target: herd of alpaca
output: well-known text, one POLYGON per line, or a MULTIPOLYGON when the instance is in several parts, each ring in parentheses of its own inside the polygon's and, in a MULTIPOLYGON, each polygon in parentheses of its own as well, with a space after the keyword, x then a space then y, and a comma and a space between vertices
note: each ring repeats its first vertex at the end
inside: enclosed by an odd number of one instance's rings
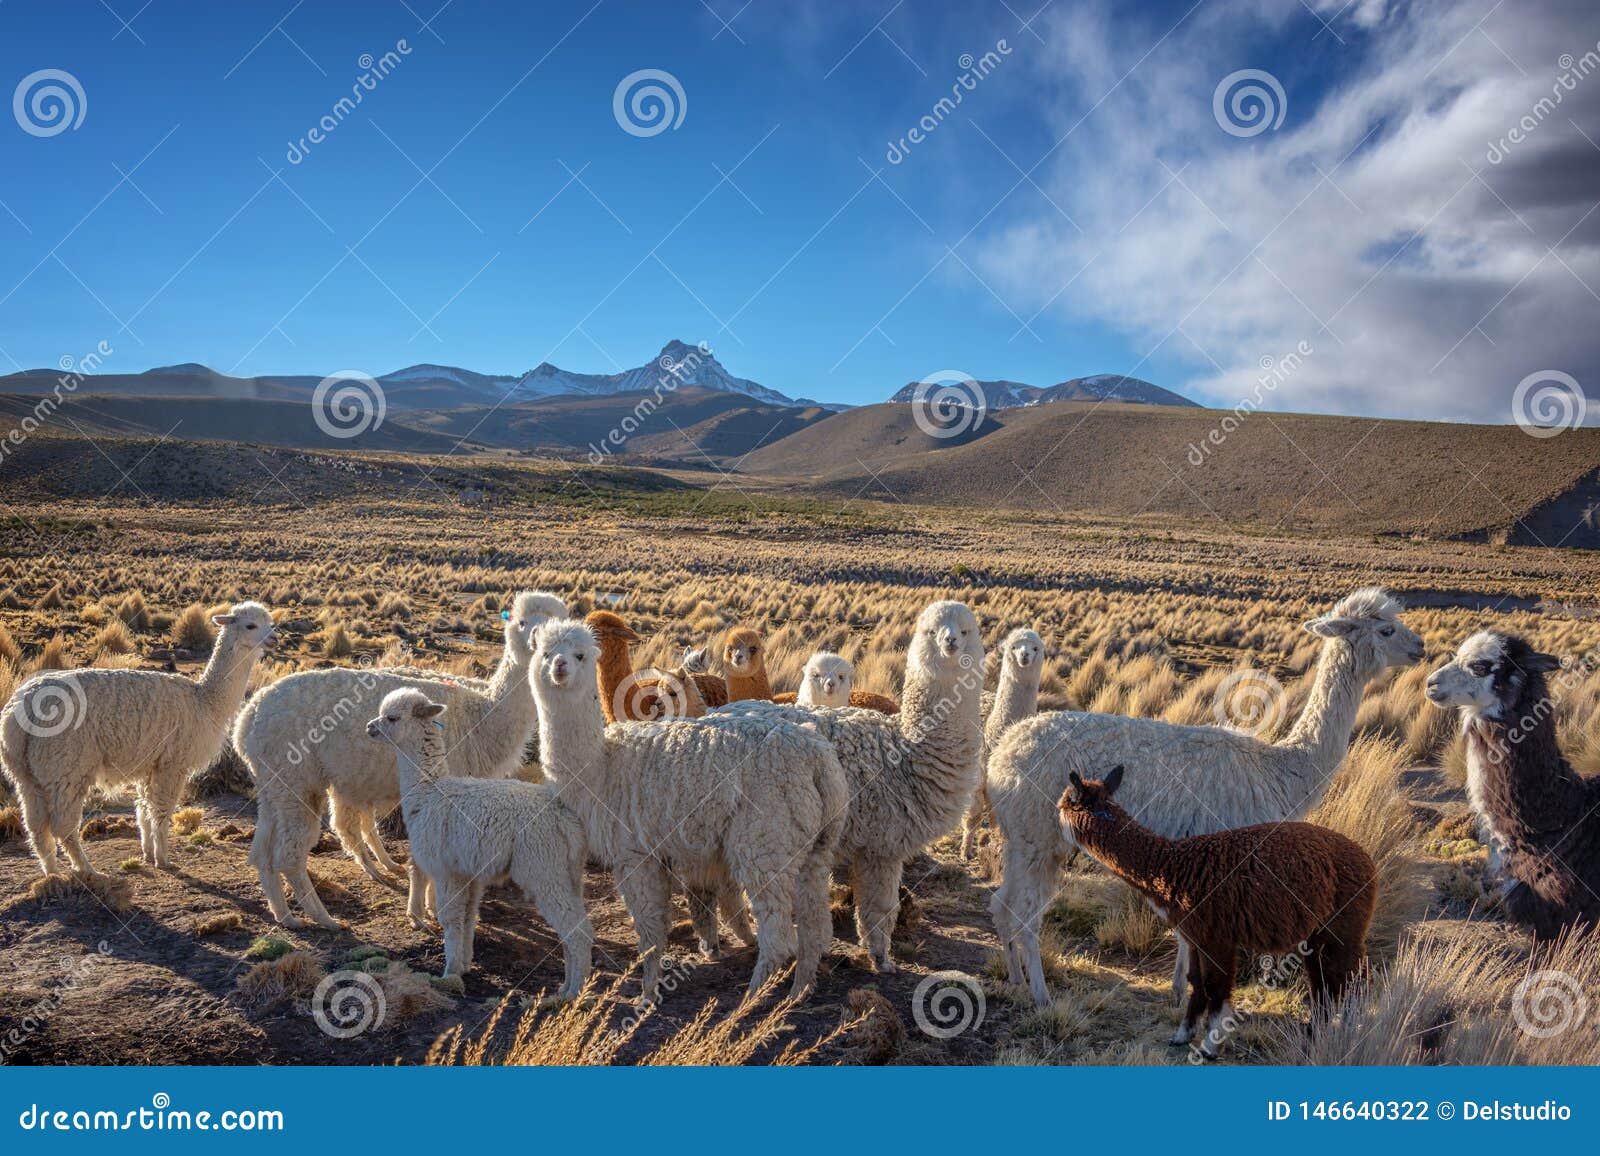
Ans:
MULTIPOLYGON (((692 651, 675 670, 634 671, 628 649, 641 638, 611 610, 575 622, 559 596, 524 590, 503 614, 503 655, 487 680, 412 667, 334 668, 289 674, 246 698, 250 676, 274 626, 267 607, 247 601, 212 619, 221 631, 200 677, 119 668, 49 672, 22 683, 0 714, 0 766, 17 794, 31 846, 45 874, 59 872, 58 844, 77 875, 94 874, 78 834, 91 787, 134 786, 143 857, 166 867, 171 819, 185 779, 217 758, 229 736, 255 779, 259 816, 250 855, 273 919, 300 928, 283 885, 312 924, 340 928, 318 897, 306 864, 327 820, 345 850, 374 879, 398 889, 403 868, 384 848, 375 820, 399 805, 408 838, 408 913, 419 930, 438 919, 448 976, 470 971, 479 904, 487 885, 515 882, 564 945, 566 997, 590 974, 593 935, 582 897, 585 864, 610 870, 638 934, 644 1002, 657 995, 675 886, 685 892, 701 952, 720 955, 719 919, 756 950, 750 991, 792 962, 794 994, 809 992, 832 937, 828 879, 836 866, 849 876, 860 944, 876 971, 890 973, 904 862, 959 827, 964 859, 984 821, 998 827, 1002 873, 990 905, 1010 981, 1048 1005, 1039 927, 1069 861, 1082 851, 1139 892, 1173 931, 1179 948, 1172 986, 1185 1009, 1174 1043, 1187 1043, 1206 1020, 1202 1054, 1213 1056, 1228 1014, 1237 951, 1302 953, 1317 1013, 1329 1012, 1361 965, 1375 894, 1373 862, 1348 838, 1299 821, 1319 803, 1346 755, 1365 688, 1388 669, 1422 660, 1425 646, 1382 590, 1363 589, 1305 625, 1322 643, 1302 714, 1276 741, 1225 728, 1038 707, 1046 644, 1033 629, 1013 628, 997 650, 997 688, 985 693, 983 632, 966 604, 939 600, 921 610, 908 645, 900 701, 856 688, 850 661, 827 650, 811 655, 793 692, 773 692, 761 633, 741 626, 725 636, 720 678, 692 651), (542 783, 519 779, 530 740, 536 740, 542 783)), ((1600 784, 1577 775, 1559 751, 1548 675, 1561 665, 1512 635, 1479 632, 1427 680, 1426 696, 1439 709, 1459 709, 1469 755, 1468 795, 1502 871, 1507 916, 1543 940, 1600 920, 1600 784)))

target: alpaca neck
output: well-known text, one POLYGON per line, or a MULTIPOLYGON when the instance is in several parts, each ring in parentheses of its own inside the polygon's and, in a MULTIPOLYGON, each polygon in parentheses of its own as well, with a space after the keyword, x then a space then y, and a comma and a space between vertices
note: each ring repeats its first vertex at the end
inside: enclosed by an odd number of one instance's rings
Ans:
POLYGON ((433 787, 438 779, 448 776, 447 763, 448 747, 443 726, 432 721, 422 723, 422 732, 418 746, 397 750, 397 771, 401 794, 402 810, 409 822, 414 815, 423 795, 433 787))
POLYGON ((501 703, 518 696, 527 697, 529 693, 528 686, 528 672, 531 655, 523 652, 508 642, 496 667, 488 681, 488 696, 496 702, 501 703))
POLYGON ((906 681, 898 720, 903 737, 915 748, 930 745, 937 748, 941 761, 950 765, 978 764, 983 736, 981 666, 976 664, 946 682, 930 670, 913 661, 908 663, 906 681))
POLYGON ((725 679, 728 689, 729 701, 756 700, 770 701, 773 697, 764 664, 759 662, 752 665, 748 672, 741 672, 730 669, 725 679))
POLYGON ((604 798, 607 772, 605 722, 597 690, 583 687, 556 688, 536 680, 533 692, 538 704, 540 739, 539 755, 544 776, 559 787, 581 781, 587 789, 562 792, 563 801, 576 810, 586 812, 597 797, 604 798))
POLYGON ((1176 843, 1142 826, 1117 807, 1101 815, 1073 816, 1073 834, 1079 846, 1119 878, 1165 907, 1173 898, 1171 869, 1176 843))
POLYGON ((199 697, 206 711, 214 717, 226 717, 231 715, 241 703, 256 661, 260 654, 259 648, 219 638, 208 662, 196 684, 199 697))
MULTIPOLYGON (((1531 708, 1514 713, 1511 720, 1479 718, 1470 721, 1465 730, 1480 780, 1476 792, 1496 829, 1504 835, 1558 833, 1571 829, 1574 815, 1583 811, 1583 787, 1560 750, 1553 714, 1534 714, 1531 708), (1538 718, 1530 730, 1522 727, 1522 720, 1538 718)), ((1545 699, 1542 685, 1539 699, 1545 699)))
POLYGON ((1337 638, 1324 641, 1310 695, 1296 723, 1287 735, 1275 745, 1280 749, 1295 750, 1306 754, 1324 786, 1347 752, 1366 683, 1373 672, 1360 670, 1354 650, 1348 643, 1337 638))
POLYGON ((1040 668, 1034 666, 1025 671, 1008 662, 1003 664, 998 687, 985 727, 985 740, 992 748, 1008 727, 1035 712, 1037 708, 1040 668))
POLYGON ((627 645, 621 638, 603 637, 599 641, 599 656, 597 666, 597 678, 600 703, 605 721, 610 723, 617 722, 614 705, 617 691, 632 672, 627 645))

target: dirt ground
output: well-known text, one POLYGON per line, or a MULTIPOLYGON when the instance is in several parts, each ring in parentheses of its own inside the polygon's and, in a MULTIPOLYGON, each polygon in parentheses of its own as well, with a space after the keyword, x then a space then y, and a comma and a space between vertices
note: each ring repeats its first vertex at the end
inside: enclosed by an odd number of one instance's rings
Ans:
MULTIPOLYGON (((474 1037, 501 998, 558 988, 563 973, 559 943, 511 888, 492 890, 484 903, 473 970, 454 1006, 346 1039, 332 1039, 316 1025, 306 1000, 287 1001, 263 1015, 247 1008, 234 989, 253 964, 244 955, 258 935, 280 935, 317 956, 330 972, 355 949, 372 946, 417 971, 438 975, 444 963, 441 939, 413 929, 405 916, 405 895, 376 884, 326 836, 311 860, 321 895, 348 931, 285 931, 272 923, 247 856, 254 804, 228 795, 205 803, 204 831, 240 830, 200 846, 176 839, 173 870, 119 871, 119 864, 140 852, 132 829, 85 843, 97 868, 132 881, 133 899, 126 911, 112 911, 87 891, 48 901, 25 898, 39 871, 22 838, 0 846, 0 1039, 56 991, 76 956, 110 950, 106 963, 77 971, 78 980, 7 1061, 24 1064, 198 1064, 419 1062, 440 1033, 459 1023, 474 1037), (239 927, 202 938, 193 929, 208 918, 230 913, 243 916, 239 927)), ((910 1006, 916 985, 931 972, 956 969, 978 977, 996 946, 986 907, 987 895, 953 859, 928 855, 911 864, 906 875, 919 911, 897 937, 901 974, 876 977, 855 957, 846 910, 837 912, 836 942, 814 998, 793 1018, 796 1040, 826 1037, 840 1022, 847 993, 862 986, 878 990, 896 1007, 909 1033, 897 1063, 988 1063, 1017 1008, 989 999, 984 1023, 947 1041, 924 1036, 916 1027, 910 1006)), ((747 983, 755 952, 732 941, 716 962, 699 957, 681 897, 670 946, 688 971, 623 1054, 639 1053, 685 1022, 711 997, 731 1008, 747 983)), ((596 930, 595 965, 613 976, 635 960, 635 940, 628 916, 606 872, 590 872, 585 895, 596 930)), ((850 1061, 849 1046, 838 1042, 818 1056, 825 1062, 850 1061)), ((623 1004, 615 1010, 619 1024, 632 1010, 623 1004)))

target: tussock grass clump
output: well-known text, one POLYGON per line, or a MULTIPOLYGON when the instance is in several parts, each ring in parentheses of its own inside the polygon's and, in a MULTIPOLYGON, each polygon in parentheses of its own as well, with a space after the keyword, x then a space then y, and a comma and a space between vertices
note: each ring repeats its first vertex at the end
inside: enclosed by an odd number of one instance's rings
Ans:
POLYGON ((847 994, 840 1024, 841 1041, 850 1054, 850 1062, 871 1066, 884 1065, 893 1060, 904 1044, 906 1037, 906 1026, 891 1002, 874 988, 855 988, 847 994))
POLYGON ((2 623, 0 624, 0 659, 14 666, 20 666, 22 657, 20 649, 12 636, 2 623))
POLYGON ((136 856, 123 859, 118 865, 118 870, 126 874, 136 874, 142 872, 146 866, 142 858, 136 856))
POLYGON ((221 935, 243 927, 243 916, 237 912, 226 912, 197 919, 192 932, 198 937, 208 937, 221 935))
POLYGON ((132 631, 143 631, 149 628, 149 613, 142 595, 139 591, 133 591, 123 596, 115 608, 114 614, 132 631))
MULTIPOLYGON (((431 1047, 424 1062, 431 1066, 608 1066, 616 1062, 623 1048, 655 1014, 652 1010, 629 1016, 612 1028, 613 1010, 624 1005, 620 989, 633 976, 630 968, 600 991, 597 973, 593 973, 576 999, 551 1005, 541 998, 532 1002, 517 1023, 509 1045, 497 1051, 494 1040, 512 1000, 503 1000, 476 1040, 466 1040, 460 1024, 440 1036, 431 1047)), ((796 1005, 790 999, 772 1001, 774 994, 787 980, 786 973, 778 973, 754 995, 744 999, 719 1018, 719 1001, 709 999, 692 1019, 635 1062, 642 1066, 739 1066, 748 1063, 790 1031, 789 1017, 796 1005)), ((843 1027, 809 1046, 790 1040, 768 1063, 776 1067, 805 1064, 843 1032, 843 1027)))
POLYGON ((240 1001, 247 1009, 258 1012, 274 1007, 288 999, 310 997, 326 974, 320 962, 307 951, 294 951, 257 963, 240 977, 235 987, 240 1001))
POLYGON ((175 647, 193 651, 208 651, 215 642, 215 631, 206 608, 197 604, 192 604, 184 609, 173 621, 168 632, 168 640, 175 647))
POLYGON ((0 842, 4 842, 21 837, 24 833, 24 826, 19 806, 9 805, 0 809, 0 842))
POLYGON ((1592 1066, 1600 1063, 1600 1037, 1580 1012, 1600 995, 1600 936, 1569 936, 1553 944, 1537 946, 1507 929, 1479 924, 1477 934, 1435 935, 1426 924, 1405 939, 1393 959, 1351 990, 1333 1022, 1310 1035, 1299 1025, 1283 1025, 1271 1041, 1269 1062, 1328 1065, 1497 1065, 1551 1064, 1592 1066))
POLYGON ((125 815, 100 815, 85 821, 80 828, 80 837, 84 839, 100 839, 133 835, 137 835, 137 825, 135 820, 125 815))
POLYGON ((67 902, 84 902, 116 912, 124 911, 132 904, 133 886, 128 880, 99 873, 84 876, 56 873, 36 879, 29 888, 25 901, 42 903, 67 902))
POLYGON ((1429 900, 1429 889, 1413 849, 1418 832, 1411 808, 1398 789, 1399 773, 1409 764, 1401 743, 1369 734, 1354 741, 1323 802, 1308 817, 1308 821, 1339 831, 1363 847, 1372 858, 1379 874, 1376 911, 1368 934, 1368 953, 1380 957, 1393 953, 1404 928, 1422 916, 1429 900))
POLYGON ((65 597, 60 583, 52 585, 35 603, 33 608, 41 611, 61 609, 65 607, 65 597))
POLYGON ((119 619, 112 619, 96 635, 93 643, 94 649, 101 655, 126 655, 137 649, 135 641, 127 626, 119 619))
POLYGON ((70 669, 74 664, 69 657, 66 638, 59 634, 55 634, 40 648, 31 665, 31 672, 37 672, 70 669))
POLYGON ((197 807, 184 807, 175 812, 172 817, 172 828, 175 834, 182 836, 186 836, 196 833, 204 819, 204 813, 202 809, 197 807))

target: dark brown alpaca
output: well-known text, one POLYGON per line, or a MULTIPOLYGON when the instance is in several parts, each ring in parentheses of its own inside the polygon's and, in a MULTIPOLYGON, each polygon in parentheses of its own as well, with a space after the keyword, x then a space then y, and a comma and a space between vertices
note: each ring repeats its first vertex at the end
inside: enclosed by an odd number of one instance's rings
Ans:
POLYGON ((1430 675, 1426 694, 1437 707, 1461 707, 1468 752, 1468 789, 1473 808, 1489 831, 1492 858, 1499 858, 1505 910, 1511 921, 1529 929, 1537 940, 1553 939, 1575 925, 1600 926, 1600 781, 1577 775, 1559 747, 1554 709, 1561 693, 1548 687, 1545 675, 1561 668, 1557 657, 1536 652, 1523 638, 1485 630, 1466 639, 1452 661, 1430 675))
POLYGON ((1190 992, 1183 1022, 1171 1041, 1175 1047, 1189 1043, 1203 1011, 1208 1017, 1207 1033, 1199 1048, 1207 1059, 1215 1058, 1229 1016, 1237 953, 1303 956, 1316 1013, 1328 1010, 1363 965, 1366 935, 1376 900, 1376 869, 1369 855, 1358 844, 1332 830, 1303 822, 1264 824, 1179 839, 1164 838, 1139 824, 1111 799, 1124 776, 1120 764, 1103 781, 1083 780, 1073 771, 1059 804, 1063 835, 1072 846, 1083 850, 1140 893, 1188 947, 1190 992))

